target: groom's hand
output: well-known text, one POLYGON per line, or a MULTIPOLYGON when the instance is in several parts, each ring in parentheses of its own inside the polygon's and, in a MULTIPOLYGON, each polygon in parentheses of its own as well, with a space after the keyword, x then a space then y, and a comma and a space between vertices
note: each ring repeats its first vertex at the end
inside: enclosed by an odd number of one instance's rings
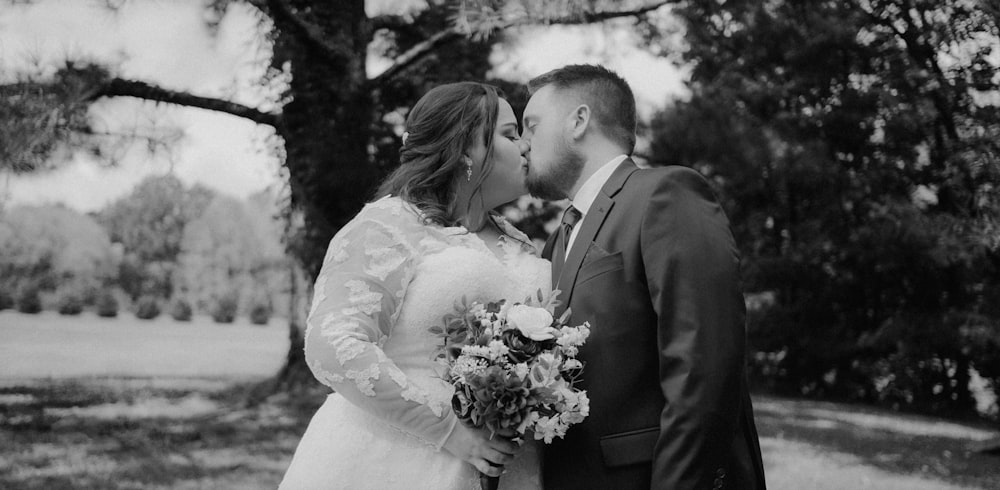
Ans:
POLYGON ((443 448, 455 456, 475 466, 480 472, 489 476, 499 476, 503 470, 503 466, 511 462, 520 449, 519 445, 498 434, 493 436, 487 430, 471 428, 459 423, 444 444, 443 448))

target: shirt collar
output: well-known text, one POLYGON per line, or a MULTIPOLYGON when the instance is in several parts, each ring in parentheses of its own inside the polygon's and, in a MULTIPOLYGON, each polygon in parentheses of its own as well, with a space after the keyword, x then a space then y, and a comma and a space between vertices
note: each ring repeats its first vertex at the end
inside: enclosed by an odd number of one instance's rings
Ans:
POLYGON ((572 205, 584 215, 586 215, 601 189, 617 168, 628 156, 623 154, 614 158, 600 168, 593 174, 588 179, 580 188, 572 200, 572 205))

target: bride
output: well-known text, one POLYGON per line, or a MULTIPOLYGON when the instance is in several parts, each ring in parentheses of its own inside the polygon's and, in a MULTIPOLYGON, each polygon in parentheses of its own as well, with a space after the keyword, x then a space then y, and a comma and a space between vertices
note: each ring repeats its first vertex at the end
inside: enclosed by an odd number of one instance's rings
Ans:
POLYGON ((312 418, 279 489, 479 489, 478 471, 496 477, 504 466, 503 487, 522 489, 541 488, 538 452, 530 441, 523 447, 460 423, 451 408, 452 388, 438 377, 433 354, 438 339, 427 328, 438 325, 464 295, 469 300, 520 299, 551 287, 549 263, 535 256, 528 238, 491 210, 526 193, 524 179, 526 146, 519 141, 514 111, 492 86, 467 82, 438 86, 422 97, 408 115, 398 169, 379 188, 379 199, 369 204, 333 238, 319 275, 307 326, 305 356, 315 378, 335 390, 312 418))

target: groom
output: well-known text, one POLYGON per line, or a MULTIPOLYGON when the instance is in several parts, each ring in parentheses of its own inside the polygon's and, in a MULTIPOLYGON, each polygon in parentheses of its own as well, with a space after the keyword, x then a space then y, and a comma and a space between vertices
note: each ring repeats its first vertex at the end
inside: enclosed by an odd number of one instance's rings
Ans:
POLYGON ((636 116, 634 97, 625 80, 601 66, 571 65, 543 74, 529 82, 530 99, 523 113, 524 141, 531 146, 525 180, 533 195, 550 200, 572 199, 559 229, 549 240, 542 254, 553 262, 553 283, 575 319, 592 323, 592 335, 578 356, 587 364, 581 382, 591 401, 589 418, 544 450, 543 467, 545 489, 764 489, 763 468, 745 372, 745 311, 739 275, 739 256, 726 217, 704 178, 686 167, 639 169, 628 156, 635 145, 636 116))

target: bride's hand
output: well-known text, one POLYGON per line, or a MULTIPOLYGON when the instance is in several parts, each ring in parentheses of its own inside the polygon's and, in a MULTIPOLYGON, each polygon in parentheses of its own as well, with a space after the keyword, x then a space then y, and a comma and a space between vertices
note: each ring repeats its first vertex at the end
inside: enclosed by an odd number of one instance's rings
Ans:
POLYGON ((502 466, 511 462, 521 446, 498 434, 491 439, 489 430, 469 428, 463 424, 459 423, 444 444, 443 448, 455 456, 473 465, 481 472, 489 476, 499 476, 503 470, 502 466), (489 463, 495 464, 501 466, 493 466, 489 463))

